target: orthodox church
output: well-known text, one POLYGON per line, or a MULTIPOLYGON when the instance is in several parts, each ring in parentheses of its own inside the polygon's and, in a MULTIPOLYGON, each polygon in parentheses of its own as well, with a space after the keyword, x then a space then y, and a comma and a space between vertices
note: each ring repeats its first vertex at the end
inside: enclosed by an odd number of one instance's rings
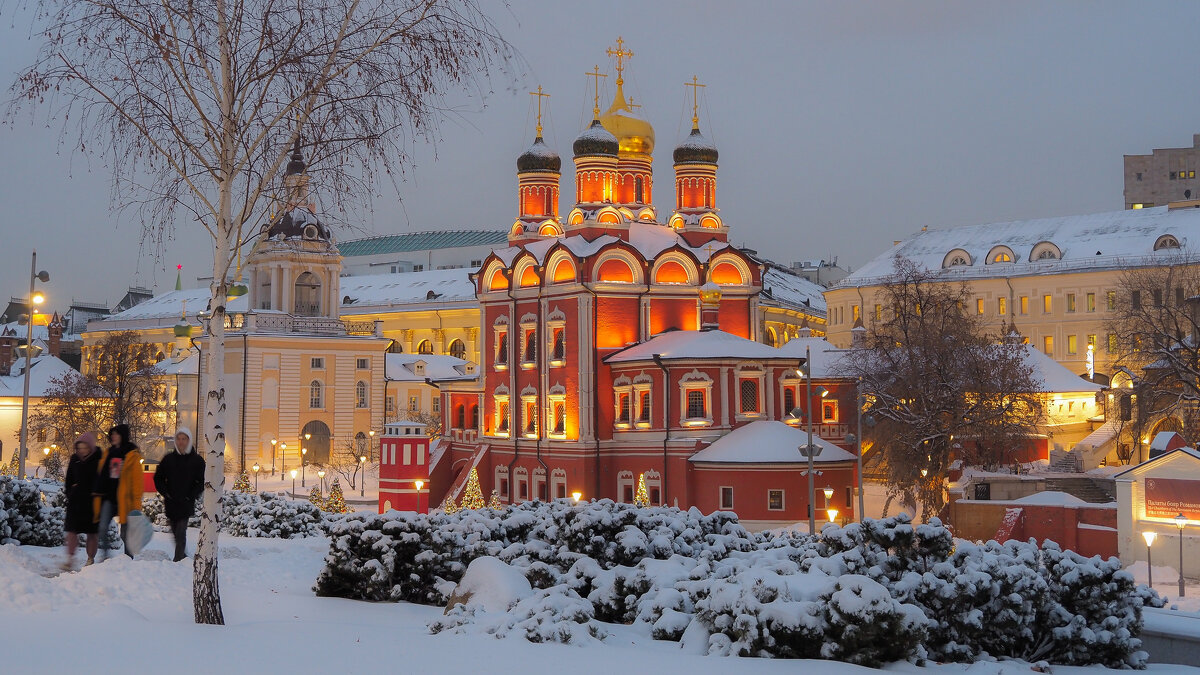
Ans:
MULTIPOLYGON (((742 518, 766 525, 807 518, 806 462, 797 449, 808 440, 791 411, 810 407, 801 400, 797 357, 774 347, 790 337, 812 336, 810 292, 819 299, 819 290, 729 242, 729 228, 716 205, 719 150, 700 131, 696 78, 692 79, 692 132, 672 150, 674 211, 660 215, 653 204, 655 132, 649 122, 638 117, 624 90, 625 59, 633 55, 617 40, 614 101, 601 113, 597 83, 592 121, 572 143, 575 199, 564 219, 559 212, 562 158, 542 139, 540 117, 532 146, 517 158, 518 215, 510 230, 508 247, 494 251, 472 277, 481 311, 479 381, 442 387, 444 443, 434 451, 430 466, 432 503, 458 495, 474 467, 486 492, 494 489, 502 502, 563 498, 571 494, 633 502, 637 483, 644 480, 651 503, 712 510, 736 508, 742 518)), ((850 515, 855 455, 827 441, 815 440, 828 449, 820 455, 823 483, 836 484, 837 500, 814 504, 850 515)), ((847 421, 835 415, 827 434, 842 441, 847 421)))

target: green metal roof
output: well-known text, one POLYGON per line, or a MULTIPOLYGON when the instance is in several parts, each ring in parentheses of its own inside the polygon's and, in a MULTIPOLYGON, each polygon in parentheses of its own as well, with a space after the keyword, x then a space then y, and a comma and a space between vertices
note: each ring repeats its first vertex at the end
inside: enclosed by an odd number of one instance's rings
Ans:
POLYGON ((507 230, 449 230, 445 231, 430 231, 390 235, 338 242, 337 247, 344 257, 364 256, 462 247, 507 245, 507 230))

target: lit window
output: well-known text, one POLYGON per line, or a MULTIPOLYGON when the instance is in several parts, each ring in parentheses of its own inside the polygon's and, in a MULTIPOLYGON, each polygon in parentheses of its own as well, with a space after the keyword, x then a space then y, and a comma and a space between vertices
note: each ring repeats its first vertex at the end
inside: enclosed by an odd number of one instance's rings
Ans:
POLYGON ((1044 353, 1048 356, 1053 356, 1054 344, 1053 336, 1043 336, 1043 345, 1044 353))
POLYGON ((415 412, 419 410, 419 397, 410 395, 409 399, 408 410, 411 412, 415 412))
POLYGON ((1076 312, 1076 295, 1073 293, 1068 293, 1066 296, 1066 312, 1076 312))
POLYGON ((1077 335, 1069 335, 1067 338, 1067 353, 1073 355, 1077 353, 1077 335))
POLYGON ((874 307, 874 317, 876 321, 881 321, 882 317, 882 305, 876 304, 874 307))
POLYGON ((509 434, 510 424, 510 406, 508 400, 499 400, 496 405, 497 423, 496 427, 498 434, 505 435, 509 434))
POLYGON ((552 360, 560 362, 565 359, 565 328, 559 327, 554 329, 553 336, 552 360))
POLYGON ((1108 333, 1107 336, 1107 353, 1112 354, 1117 353, 1119 344, 1118 341, 1118 336, 1114 333, 1108 333))
POLYGON ((706 398, 704 390, 698 389, 689 389, 686 397, 687 405, 687 419, 704 419, 708 417, 706 403, 706 398))
POLYGON ((1094 348, 1097 342, 1097 335, 1087 335, 1087 345, 1094 348))
POLYGON ((507 364, 509 357, 509 350, 508 335, 507 331, 497 331, 497 343, 495 364, 500 365, 507 364))
POLYGON ((791 412, 796 406, 796 394, 793 387, 788 386, 784 389, 783 396, 783 412, 786 414, 791 412))
POLYGON ((1140 209, 1144 208, 1144 204, 1140 203, 1135 203, 1132 205, 1132 209, 1140 209))
POLYGON ((857 322, 860 318, 860 306, 856 304, 852 306, 852 321, 857 322))
POLYGON ((651 417, 651 396, 649 390, 644 390, 640 392, 638 410, 638 423, 649 424, 651 417))
POLYGON ((565 422, 566 416, 565 403, 561 402, 555 402, 553 406, 554 424, 553 433, 557 435, 561 435, 565 434, 565 422))
POLYGON ((993 258, 993 262, 995 263, 1012 262, 1012 256, 1006 252, 1001 252, 996 254, 993 258))
POLYGON ((734 508, 733 493, 734 495, 733 487, 723 486, 719 488, 720 492, 720 509, 725 510, 731 510, 734 508))
POLYGON ((984 299, 977 299, 976 304, 977 314, 981 315, 984 314, 984 299))
POLYGON ((450 345, 448 351, 451 356, 461 359, 465 358, 466 352, 465 343, 459 339, 454 339, 450 345))
POLYGON ((618 410, 618 415, 617 420, 619 424, 629 425, 630 419, 630 395, 627 393, 620 393, 618 396, 618 402, 617 406, 618 410))
POLYGON ((310 383, 310 409, 319 409, 323 408, 323 387, 320 381, 314 380, 310 383))
POLYGON ((368 408, 368 390, 366 382, 362 381, 358 381, 356 384, 356 408, 368 408))
POLYGON ((829 424, 838 422, 838 405, 836 401, 822 401, 822 414, 823 422, 829 424))
POLYGON ((1048 294, 1043 296, 1043 309, 1044 313, 1052 313, 1052 296, 1048 294))
POLYGON ((1094 312, 1096 309, 1096 298, 1095 293, 1086 293, 1086 311, 1090 312, 1094 312))
POLYGON ((433 350, 432 343, 428 340, 423 340, 418 344, 417 353, 420 354, 433 354, 433 350))
POLYGON ((1019 298, 1020 312, 1023 315, 1028 314, 1028 296, 1022 296, 1019 298))
POLYGON ((998 314, 1002 316, 1007 316, 1007 297, 999 297, 998 300, 998 314))
POLYGON ((524 434, 527 436, 537 436, 537 410, 536 401, 530 400, 526 400, 524 407, 524 434))
POLYGON ((1115 291, 1109 290, 1106 294, 1106 307, 1108 311, 1115 311, 1116 307, 1117 299, 1117 295, 1115 291))
POLYGON ((524 345, 522 361, 527 364, 535 363, 537 347, 536 329, 529 328, 524 330, 524 345))
POLYGON ((432 413, 436 414, 440 413, 440 396, 433 397, 431 402, 432 406, 432 413))
POLYGON ((773 511, 780 511, 784 510, 784 490, 768 490, 768 510, 773 511))
POLYGON ((750 378, 742 378, 739 385, 740 389, 740 411, 743 413, 757 413, 759 409, 758 394, 758 380, 750 378))

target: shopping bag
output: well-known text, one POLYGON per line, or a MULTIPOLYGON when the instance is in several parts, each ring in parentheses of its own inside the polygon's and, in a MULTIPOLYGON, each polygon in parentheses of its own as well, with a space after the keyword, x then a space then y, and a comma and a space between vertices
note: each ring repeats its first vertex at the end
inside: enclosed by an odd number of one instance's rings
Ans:
POLYGON ((135 555, 145 548, 151 540, 153 535, 153 526, 140 510, 132 510, 127 517, 126 545, 129 555, 135 555))

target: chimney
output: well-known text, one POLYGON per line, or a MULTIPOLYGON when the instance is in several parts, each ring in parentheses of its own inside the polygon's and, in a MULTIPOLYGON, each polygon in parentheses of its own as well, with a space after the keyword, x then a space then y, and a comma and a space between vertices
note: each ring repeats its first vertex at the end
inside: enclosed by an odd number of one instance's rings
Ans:
POLYGON ((720 287, 709 281, 699 289, 701 308, 700 318, 701 322, 701 330, 719 330, 719 313, 721 297, 720 287))
POLYGON ((14 331, 10 330, 4 330, 0 335, 0 375, 7 376, 11 374, 13 364, 15 360, 18 339, 14 331))
POLYGON ((48 326, 48 355, 58 358, 60 354, 63 329, 63 323, 61 317, 55 312, 52 316, 48 326))

